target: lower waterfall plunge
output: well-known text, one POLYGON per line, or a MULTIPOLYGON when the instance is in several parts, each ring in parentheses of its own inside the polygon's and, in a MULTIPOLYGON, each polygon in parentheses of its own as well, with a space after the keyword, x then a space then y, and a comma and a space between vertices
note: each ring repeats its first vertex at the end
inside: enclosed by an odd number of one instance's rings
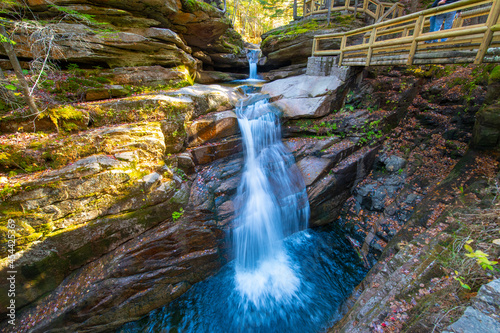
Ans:
POLYGON ((234 199, 236 211, 233 234, 235 260, 227 264, 214 276, 194 285, 189 291, 164 307, 153 311, 138 321, 124 325, 118 332, 212 332, 233 333, 260 332, 264 333, 281 332, 320 332, 340 318, 340 306, 366 274, 365 268, 345 237, 332 226, 312 230, 306 229, 309 216, 309 205, 303 179, 292 155, 288 153, 282 141, 278 113, 265 99, 241 107, 237 110, 244 148, 245 159, 241 181, 234 199))
POLYGON ((281 140, 281 132, 279 118, 275 109, 264 99, 253 104, 238 108, 237 112, 245 153, 245 164, 242 178, 236 199, 236 228, 234 232, 234 238, 236 261, 236 285, 243 298, 252 301, 256 307, 269 297, 282 300, 291 298, 298 288, 300 279, 290 266, 289 259, 283 248, 282 242, 284 237, 303 229, 307 226, 309 215, 309 206, 304 182, 291 154, 287 152, 281 140))

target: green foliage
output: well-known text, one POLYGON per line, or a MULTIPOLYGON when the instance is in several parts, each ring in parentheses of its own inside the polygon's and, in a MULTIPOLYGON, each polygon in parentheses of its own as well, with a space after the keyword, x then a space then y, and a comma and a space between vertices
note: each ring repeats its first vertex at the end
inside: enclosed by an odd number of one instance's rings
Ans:
POLYGON ((383 135, 382 131, 378 129, 381 120, 379 120, 368 123, 368 120, 366 120, 364 125, 357 129, 357 131, 359 134, 359 144, 363 145, 371 141, 376 139, 380 139, 383 135))
POLYGON ((105 23, 99 22, 94 19, 94 15, 84 14, 86 13, 80 13, 79 11, 66 7, 65 7, 52 4, 48 6, 56 9, 60 12, 66 15, 67 16, 84 23, 94 25, 103 25, 108 23, 105 23))
MULTIPOLYGON (((236 1, 227 1, 227 12, 226 16, 230 18, 235 30, 241 34, 246 41, 253 43, 257 43, 261 42, 261 35, 277 27, 281 27, 289 23, 293 18, 293 2, 290 0, 240 0, 236 1)), ((301 11, 302 7, 299 3, 298 9, 301 11)), ((301 15, 299 11, 298 15, 301 15)))
POLYGON ((343 111, 348 111, 352 112, 355 109, 353 105, 346 105, 342 108, 344 109, 340 111, 342 112, 343 111))
POLYGON ((74 74, 78 73, 79 71, 79 65, 75 63, 70 63, 67 67, 68 71, 74 74))
POLYGON ((464 249, 470 253, 466 254, 467 257, 475 259, 478 265, 479 264, 484 270, 488 269, 492 271, 494 270, 493 266, 498 264, 498 262, 496 261, 491 261, 488 259, 489 255, 480 250, 476 250, 475 252, 469 244, 473 242, 473 240, 469 240, 464 246, 464 249))
POLYGON ((471 290, 470 286, 464 282, 464 277, 458 275, 460 274, 456 271, 455 272, 456 276, 453 277, 455 280, 459 282, 462 288, 469 290, 471 290))
POLYGON ((16 45, 16 42, 10 39, 6 36, 5 36, 2 34, 0 34, 0 43, 9 43, 13 45, 16 45))
POLYGON ((183 181, 187 181, 187 177, 185 173, 182 169, 176 167, 175 169, 174 167, 174 171, 183 181))
POLYGON ((174 222, 179 219, 179 218, 183 216, 184 212, 184 209, 182 208, 178 211, 174 211, 172 214, 172 218, 174 222))
POLYGON ((0 198, 5 201, 7 198, 14 194, 19 190, 20 186, 19 182, 15 184, 11 186, 11 185, 7 183, 1 188, 0 189, 0 198))
POLYGON ((16 86, 15 86, 11 84, 2 84, 4 88, 8 90, 15 91, 17 90, 16 86))

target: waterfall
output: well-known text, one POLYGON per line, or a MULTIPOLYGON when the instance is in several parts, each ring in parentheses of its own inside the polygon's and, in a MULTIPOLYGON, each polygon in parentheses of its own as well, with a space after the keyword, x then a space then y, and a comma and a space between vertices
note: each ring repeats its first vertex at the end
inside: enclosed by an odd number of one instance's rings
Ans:
POLYGON ((236 261, 236 285, 242 296, 257 305, 267 298, 286 298, 292 296, 299 286, 300 280, 290 264, 282 243, 284 237, 306 228, 309 216, 309 206, 304 182, 291 154, 286 149, 281 140, 281 131, 278 112, 270 105, 266 99, 237 109, 238 120, 242 135, 245 155, 245 163, 242 178, 235 201, 237 218, 234 238, 236 261))
POLYGON ((250 69, 249 78, 251 80, 259 80, 259 78, 257 74, 257 63, 259 59, 260 51, 261 50, 255 49, 248 49, 247 53, 247 57, 249 64, 250 69))
POLYGON ((334 228, 327 230, 323 228, 306 229, 309 216, 309 206, 303 178, 291 155, 281 141, 281 131, 278 111, 269 104, 265 95, 252 95, 236 109, 244 147, 244 163, 241 180, 234 198, 235 214, 233 237, 235 259, 223 267, 216 275, 196 284, 182 296, 160 309, 154 310, 138 321, 124 325, 117 333, 157 332, 210 333, 228 332, 241 333, 312 333, 323 332, 341 317, 340 306, 366 273, 362 263, 351 247, 348 240, 334 228))

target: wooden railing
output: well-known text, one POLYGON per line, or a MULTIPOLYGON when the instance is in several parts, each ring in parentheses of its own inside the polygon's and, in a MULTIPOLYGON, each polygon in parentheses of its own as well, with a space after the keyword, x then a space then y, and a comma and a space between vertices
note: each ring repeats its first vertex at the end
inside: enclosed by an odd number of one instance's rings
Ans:
MULTIPOLYGON (((399 3, 384 2, 376 0, 358 0, 360 1, 352 0, 331 0, 331 12, 341 11, 345 11, 365 13, 367 15, 373 18, 377 22, 382 18, 387 19, 399 17, 403 15, 404 6, 399 3)), ((327 0, 305 0, 303 4, 303 16, 306 17, 315 14, 324 14, 328 12, 327 4, 327 0)))
POLYGON ((357 66, 382 65, 398 65, 464 63, 500 62, 500 0, 465 0, 448 5, 437 7, 375 24, 348 32, 314 36, 312 56, 324 56, 339 55, 338 65, 357 66), (460 16, 455 19, 452 29, 433 32, 429 31, 429 20, 432 16, 455 11, 460 11, 460 16))

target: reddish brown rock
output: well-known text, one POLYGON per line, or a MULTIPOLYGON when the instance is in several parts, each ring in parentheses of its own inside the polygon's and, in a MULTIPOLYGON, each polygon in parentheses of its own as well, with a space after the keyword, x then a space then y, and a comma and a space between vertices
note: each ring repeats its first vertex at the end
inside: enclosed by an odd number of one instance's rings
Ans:
POLYGON ((214 144, 210 144, 194 148, 190 150, 194 161, 196 165, 201 165, 209 163, 221 158, 229 156, 237 153, 242 151, 242 144, 240 139, 233 139, 214 144))
POLYGON ((188 137, 187 136, 188 147, 194 147, 208 142, 212 142, 218 139, 226 138, 226 137, 237 134, 239 130, 236 114, 232 111, 224 111, 222 112, 212 113, 194 120, 190 126, 186 130, 188 137))

